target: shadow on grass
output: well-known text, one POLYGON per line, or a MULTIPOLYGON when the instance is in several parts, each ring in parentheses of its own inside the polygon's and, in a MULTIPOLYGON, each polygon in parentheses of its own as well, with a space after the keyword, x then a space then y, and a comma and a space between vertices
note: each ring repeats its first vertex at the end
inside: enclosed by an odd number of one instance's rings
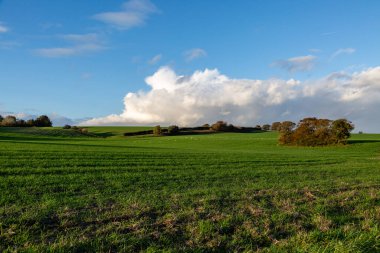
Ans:
POLYGON ((174 135, 201 135, 214 134, 231 133, 239 133, 243 134, 252 133, 264 133, 268 131, 257 130, 253 130, 255 131, 218 131, 220 132, 214 131, 202 131, 196 132, 198 131, 181 132, 174 135))
MULTIPOLYGON (((199 130, 201 131, 196 130, 194 131, 182 131, 177 133, 171 134, 167 134, 169 133, 165 132, 160 136, 162 137, 175 136, 204 135, 224 134, 229 133, 238 133, 242 134, 253 133, 264 133, 269 131, 256 130, 252 131, 221 131, 199 130)), ((124 134, 124 137, 156 137, 152 134, 138 133, 131 132, 129 133, 124 134)))
POLYGON ((109 137, 116 136, 114 133, 110 132, 95 133, 92 132, 92 134, 93 134, 98 137, 106 138, 109 137))
POLYGON ((380 140, 348 140, 348 144, 354 144, 352 145, 358 144, 373 143, 379 143, 380 141, 380 140))

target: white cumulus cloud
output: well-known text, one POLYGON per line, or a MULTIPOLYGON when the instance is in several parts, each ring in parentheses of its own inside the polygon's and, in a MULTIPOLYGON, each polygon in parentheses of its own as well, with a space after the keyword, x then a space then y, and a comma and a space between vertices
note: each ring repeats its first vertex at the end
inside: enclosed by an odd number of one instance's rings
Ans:
POLYGON ((355 73, 335 73, 319 80, 301 82, 293 79, 286 80, 276 79, 261 80, 249 79, 232 79, 214 70, 195 71, 192 75, 186 76, 178 75, 170 67, 163 67, 145 80, 150 89, 148 91, 130 92, 124 98, 124 111, 120 114, 115 114, 100 118, 95 118, 82 122, 83 125, 147 125, 160 124, 164 125, 175 124, 183 126, 191 126, 223 120, 239 125, 254 125, 258 123, 268 123, 290 119, 295 121, 308 116, 326 117, 332 119, 346 117, 354 122, 361 130, 370 131, 379 131, 380 113, 377 109, 380 105, 380 67, 371 68, 355 73))
POLYGON ((105 12, 94 15, 94 18, 105 23, 113 26, 119 29, 124 30, 143 25, 146 21, 148 19, 149 15, 158 11, 157 7, 153 3, 148 0, 132 0, 125 2, 122 6, 122 10, 118 11, 110 12, 105 12))

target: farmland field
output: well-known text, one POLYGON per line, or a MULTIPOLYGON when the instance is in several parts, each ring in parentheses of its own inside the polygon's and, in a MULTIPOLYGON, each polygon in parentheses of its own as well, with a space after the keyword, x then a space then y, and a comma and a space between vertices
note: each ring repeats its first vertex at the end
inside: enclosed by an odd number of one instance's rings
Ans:
POLYGON ((380 252, 380 135, 372 134, 353 135, 348 146, 310 148, 277 146, 277 133, 234 133, 157 137, 123 137, 122 133, 146 128, 108 127, 88 128, 98 137, 88 137, 57 128, 37 129, 7 128, 2 127, 0 134, 0 252, 61 252, 65 251, 130 252, 142 251, 189 252, 231 251, 244 252, 380 252))

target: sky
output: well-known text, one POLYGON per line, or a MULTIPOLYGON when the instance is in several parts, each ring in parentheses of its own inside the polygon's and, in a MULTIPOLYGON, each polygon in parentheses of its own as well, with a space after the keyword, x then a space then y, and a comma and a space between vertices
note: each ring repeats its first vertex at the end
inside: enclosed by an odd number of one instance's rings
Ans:
POLYGON ((201 0, 184 1, 176 0, 82 0, 0 0, 0 114, 28 118, 43 114, 49 115, 56 126, 65 124, 92 125, 165 125, 174 124, 190 126, 224 120, 237 125, 249 126, 287 120, 297 121, 305 117, 346 118, 356 124, 356 131, 380 132, 380 67, 380 0, 359 1, 353 0, 317 1, 295 0, 225 0, 221 1, 201 0))

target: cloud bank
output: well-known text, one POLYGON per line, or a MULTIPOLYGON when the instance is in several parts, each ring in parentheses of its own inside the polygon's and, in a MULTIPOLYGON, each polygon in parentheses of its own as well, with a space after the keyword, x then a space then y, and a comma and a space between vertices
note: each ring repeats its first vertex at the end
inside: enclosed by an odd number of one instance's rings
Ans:
POLYGON ((87 120, 87 118, 77 119, 72 119, 61 115, 56 113, 38 114, 34 114, 22 112, 9 112, 0 110, 0 114, 4 117, 10 115, 14 116, 18 119, 28 120, 30 119, 34 119, 41 115, 46 115, 49 117, 53 124, 53 126, 63 126, 67 124, 70 125, 75 125, 85 120, 87 120))
POLYGON ((170 67, 162 67, 156 73, 144 79, 151 90, 127 94, 124 98, 124 111, 120 114, 115 114, 82 122, 81 125, 147 125, 160 124, 164 125, 175 124, 182 126, 191 126, 214 122, 218 120, 225 120, 233 124, 250 126, 260 123, 270 123, 274 121, 291 120, 297 121, 301 118, 311 116, 324 117, 333 119, 345 117, 357 124, 357 130, 370 131, 379 131, 380 113, 378 109, 380 105, 380 67, 371 68, 355 73, 334 73, 318 80, 301 82, 293 79, 286 80, 276 79, 261 80, 243 79, 233 79, 221 74, 216 69, 212 70, 197 71, 188 76, 177 75, 170 67))

